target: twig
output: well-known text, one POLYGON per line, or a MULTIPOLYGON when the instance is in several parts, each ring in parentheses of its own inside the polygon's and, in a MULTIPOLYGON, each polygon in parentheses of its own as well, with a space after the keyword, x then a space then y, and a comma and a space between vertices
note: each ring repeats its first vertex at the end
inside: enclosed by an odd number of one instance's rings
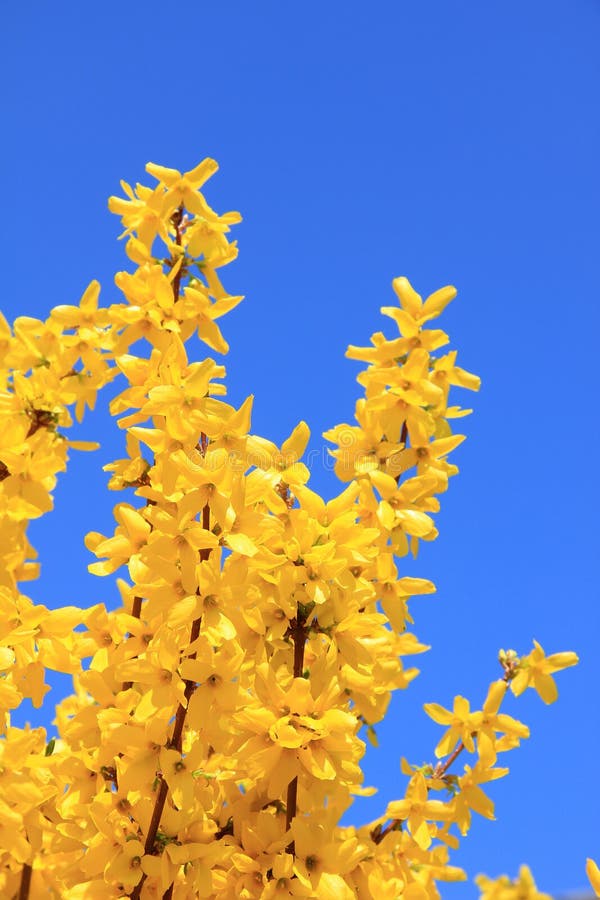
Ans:
POLYGON ((18 896, 18 900, 28 900, 32 875, 32 867, 30 863, 25 863, 22 870, 21 879, 18 896))
MULTIPOLYGON (((144 853, 149 855, 153 853, 155 841, 168 793, 168 785, 162 774, 159 779, 159 788, 144 847, 144 853)), ((179 704, 176 715, 172 735, 168 743, 169 749, 177 749, 181 754, 182 748, 183 729, 190 699, 196 687, 196 683, 192 680, 186 680, 184 693, 186 704, 179 704)), ((190 632, 190 645, 194 644, 200 634, 201 616, 193 621, 190 632)), ((202 520, 202 525, 205 530, 210 530, 210 507, 208 503, 203 507, 202 520)), ((139 900, 142 887, 146 879, 145 873, 130 895, 131 900, 139 900)), ((203 562, 208 559, 210 552, 209 548, 200 550, 200 558, 203 562)), ((207 437, 203 434, 201 440, 204 451, 207 445, 207 437)), ((196 659, 196 650, 188 658, 196 659)), ((167 892, 166 897, 170 897, 167 892)))
MULTIPOLYGON (((304 651, 307 632, 306 621, 304 617, 300 615, 300 610, 298 610, 297 617, 290 621, 289 632, 294 643, 294 656, 293 671, 294 677, 301 677, 303 672, 304 660, 304 651)), ((287 789, 286 812, 286 832, 290 828, 292 821, 296 814, 297 808, 298 776, 295 776, 289 784, 287 789)), ((295 842, 293 839, 286 848, 287 852, 295 855, 295 842)))

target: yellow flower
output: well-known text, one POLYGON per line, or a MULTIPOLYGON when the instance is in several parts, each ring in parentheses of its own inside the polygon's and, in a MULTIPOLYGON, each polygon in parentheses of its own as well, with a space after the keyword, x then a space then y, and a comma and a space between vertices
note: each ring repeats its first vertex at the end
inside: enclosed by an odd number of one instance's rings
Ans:
POLYGON ((457 354, 456 350, 450 352, 434 360, 431 376, 432 381, 442 389, 444 397, 444 404, 446 403, 449 391, 451 385, 456 385, 471 390, 479 390, 481 383, 480 378, 455 365, 457 354))
POLYGON ((422 772, 416 772, 410 780, 405 799, 389 803, 386 812, 386 817, 396 820, 406 820, 408 829, 413 838, 421 849, 427 849, 432 844, 432 831, 428 823, 449 821, 453 816, 450 807, 441 801, 428 799, 428 789, 426 780, 422 772))
POLYGON ((292 493, 297 485, 304 486, 311 476, 308 469, 300 460, 304 453, 310 437, 310 430, 305 422, 301 421, 293 430, 289 437, 283 442, 280 449, 271 441, 253 436, 247 461, 256 467, 246 479, 246 503, 249 505, 262 500, 273 513, 286 513, 287 507, 280 490, 290 488, 292 493))
POLYGON ((53 308, 51 314, 52 319, 71 329, 89 328, 92 332, 106 324, 108 320, 107 311, 98 309, 98 300, 100 292, 100 284, 94 280, 89 284, 81 298, 79 306, 65 305, 60 305, 53 308))
POLYGON ((234 718, 243 740, 245 731, 246 739, 237 752, 247 765, 251 778, 267 780, 269 793, 273 796, 280 794, 290 781, 304 770, 316 780, 332 782, 336 779, 345 783, 354 777, 354 759, 363 752, 364 746, 355 736, 357 724, 356 716, 343 707, 347 702, 338 683, 333 679, 313 696, 310 679, 294 678, 287 690, 277 684, 272 671, 262 664, 258 668, 255 690, 263 706, 239 710, 234 718))
POLYGON ((487 697, 482 710, 476 714, 478 750, 480 760, 483 766, 490 767, 496 762, 497 752, 501 748, 495 735, 499 732, 509 738, 512 746, 518 746, 520 738, 529 738, 529 728, 517 720, 507 715, 498 712, 499 708, 506 693, 507 683, 498 679, 490 684, 487 697))
POLYGON ((240 689, 240 676, 243 658, 243 653, 238 643, 234 640, 227 640, 217 647, 212 645, 208 636, 203 633, 199 639, 199 651, 196 658, 184 659, 180 667, 182 677, 196 683, 189 705, 188 718, 190 725, 208 733, 211 725, 218 724, 221 715, 231 715, 237 706, 240 689))
POLYGON ((199 551, 218 547, 218 539, 212 531, 206 529, 195 517, 195 512, 175 507, 172 514, 165 509, 158 506, 150 506, 146 514, 152 527, 141 556, 142 561, 156 572, 160 572, 162 561, 173 563, 180 569, 181 581, 186 592, 193 593, 196 587, 195 569, 199 559, 199 551))
POLYGON ((491 879, 483 875, 479 875, 474 879, 481 891, 480 900, 553 900, 550 895, 538 891, 529 868, 523 864, 519 871, 519 877, 514 881, 503 875, 497 879, 491 879))
POLYGON ((163 201, 162 214, 163 218, 168 218, 178 206, 183 205, 191 212, 209 221, 225 221, 229 223, 239 222, 241 218, 239 213, 230 213, 220 217, 209 207, 198 189, 219 169, 216 161, 210 158, 206 158, 191 170, 182 175, 179 171, 152 163, 146 164, 146 171, 154 177, 167 188, 163 201))
POLYGON ((447 454, 457 447, 465 439, 465 435, 453 435, 439 439, 429 440, 423 429, 417 427, 414 434, 411 434, 411 447, 398 453, 394 460, 394 464, 398 472, 402 473, 415 466, 419 475, 425 473, 431 469, 438 470, 449 476, 457 473, 457 467, 448 463, 444 458, 447 454))
POLYGON ((309 897, 314 896, 310 887, 305 886, 301 880, 294 876, 294 858, 292 854, 287 852, 276 855, 271 865, 272 877, 258 896, 262 900, 276 900, 290 896, 309 897))
POLYGON ((104 873, 107 880, 123 884, 126 888, 131 889, 140 881, 143 875, 142 862, 144 855, 144 845, 138 840, 134 838, 125 841, 111 861, 106 866, 104 873))
POLYGON ((450 726, 438 743, 435 749, 435 753, 438 758, 448 755, 452 752, 458 742, 461 741, 469 752, 474 752, 473 733, 477 731, 477 714, 470 712, 469 701, 461 696, 456 696, 454 702, 454 707, 452 713, 436 703, 429 703, 424 705, 424 710, 436 723, 450 726))
POLYGON ((402 440, 406 443, 407 435, 413 444, 417 441, 419 433, 428 437, 436 433, 436 419, 433 415, 434 411, 439 415, 443 414, 443 392, 430 379, 431 360, 427 351, 418 348, 410 354, 405 363, 393 366, 386 366, 379 368, 371 367, 356 379, 366 387, 368 408, 377 414, 383 432, 390 440, 402 440))
POLYGON ((320 823, 296 817, 291 826, 295 855, 293 871, 304 887, 311 890, 311 896, 318 897, 322 900, 352 900, 356 896, 343 876, 351 872, 367 853, 367 848, 354 837, 331 841, 331 831, 320 823))
POLYGON ((126 181, 120 181, 121 186, 127 196, 128 200, 113 196, 109 198, 108 205, 110 211, 121 216, 125 231, 120 237, 124 237, 135 231, 143 244, 149 251, 156 235, 160 234, 164 241, 168 241, 167 227, 163 214, 164 190, 160 185, 153 189, 138 184, 134 191, 126 181))
POLYGON ((435 476, 428 481, 426 476, 410 479, 399 486, 392 476, 383 472, 375 470, 368 473, 368 478, 381 495, 376 514, 380 526, 388 532, 396 554, 402 557, 408 553, 410 540, 410 548, 415 556, 419 539, 429 541, 434 540, 438 533, 433 521, 420 506, 421 497, 428 494, 432 487, 440 483, 435 476))
POLYGON ((187 318, 193 317, 197 326, 197 336, 210 347, 220 353, 225 354, 229 351, 229 346, 214 320, 220 317, 233 308, 242 300, 242 296, 230 296, 211 302, 209 292, 200 282, 196 281, 193 286, 187 286, 184 290, 184 295, 177 309, 185 313, 187 318))
POLYGON ((192 752, 183 755, 177 750, 165 748, 161 749, 159 758, 162 776, 168 784, 175 804, 178 809, 187 810, 193 809, 195 801, 195 786, 197 782, 193 772, 203 760, 204 748, 198 743, 192 748, 192 752))
POLYGON ((392 285, 401 303, 401 308, 391 307, 382 307, 380 312, 390 317, 396 322, 402 337, 388 342, 380 331, 371 337, 373 348, 348 347, 346 354, 349 358, 365 361, 380 365, 389 365, 416 348, 432 351, 448 343, 448 336, 439 329, 422 329, 423 324, 438 315, 447 304, 456 294, 456 290, 449 286, 438 290, 423 303, 420 296, 416 293, 406 278, 395 278, 392 285))
POLYGON ((556 653, 546 657, 543 649, 539 643, 534 640, 534 649, 529 655, 521 657, 517 673, 511 682, 511 688, 517 697, 528 687, 533 687, 546 704, 552 703, 557 699, 558 691, 551 674, 578 663, 578 656, 573 652, 566 652, 556 653))
MULTIPOLYGON (((393 288, 400 302, 403 311, 407 313, 416 323, 420 325, 429 320, 438 316, 444 309, 456 296, 457 292, 455 288, 450 285, 442 287, 432 294, 423 302, 421 297, 414 289, 406 277, 402 276, 394 279, 392 283, 393 288)), ((399 311, 394 308, 386 308, 386 313, 395 319, 399 311)))
POLYGON ((478 785, 503 777, 510 771, 506 768, 486 768, 479 760, 474 767, 465 766, 464 775, 458 777, 457 783, 459 789, 452 802, 453 818, 463 835, 467 833, 471 820, 471 810, 488 819, 494 819, 494 804, 478 785))
POLYGON ((123 503, 115 505, 114 512, 118 525, 112 538, 107 538, 96 532, 91 532, 86 535, 85 542, 86 547, 98 557, 108 557, 105 561, 89 564, 88 569, 92 574, 101 575, 111 574, 138 554, 146 543, 151 532, 151 526, 144 516, 142 511, 136 509, 128 504, 123 503))
POLYGON ((144 686, 143 696, 137 707, 137 715, 142 719, 154 715, 159 711, 164 711, 180 704, 187 705, 185 698, 185 685, 178 671, 179 665, 180 651, 175 637, 167 626, 163 625, 156 632, 149 645, 146 654, 117 664, 115 668, 115 675, 121 681, 128 681, 144 686))
MULTIPOLYGON (((203 408, 207 406, 208 393, 218 393, 219 386, 212 384, 213 378, 222 378, 226 371, 211 359, 207 359, 200 363, 191 363, 183 372, 174 358, 161 372, 162 383, 150 389, 147 400, 141 408, 137 421, 159 415, 164 416, 166 432, 175 440, 188 441, 197 437, 204 428, 203 408)), ((123 420, 123 424, 129 424, 129 420, 123 420)))

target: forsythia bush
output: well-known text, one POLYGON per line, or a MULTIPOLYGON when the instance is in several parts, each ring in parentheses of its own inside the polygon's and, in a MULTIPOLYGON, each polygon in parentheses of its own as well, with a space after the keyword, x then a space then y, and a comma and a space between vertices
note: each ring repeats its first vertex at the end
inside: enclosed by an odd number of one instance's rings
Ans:
MULTIPOLYGON (((227 293, 216 271, 237 257, 236 245, 227 238, 238 213, 216 214, 200 190, 218 166, 209 158, 187 173, 148 164, 155 187, 122 185, 126 199, 110 198, 110 209, 122 217, 127 254, 137 269, 115 276, 123 301, 101 308, 98 283, 92 282, 77 306, 56 306, 46 321, 25 317, 0 322, 0 557, 0 895, 4 898, 262 898, 298 897, 427 900, 439 897, 437 883, 465 877, 449 860, 449 851, 468 830, 473 812, 491 819, 494 807, 484 787, 507 773, 497 759, 529 735, 525 725, 500 711, 505 694, 533 687, 547 704, 557 699, 553 673, 576 662, 575 653, 545 654, 539 643, 526 655, 500 651, 500 677, 491 683, 481 709, 459 695, 450 710, 428 703, 425 712, 444 728, 432 765, 414 767, 403 761, 407 790, 370 823, 354 828, 337 824, 355 795, 365 794, 360 763, 366 747, 358 734, 383 719, 393 690, 406 688, 418 673, 404 659, 426 649, 407 628, 410 596, 434 591, 431 581, 399 576, 397 560, 437 536, 433 516, 456 468, 447 457, 464 438, 451 432, 450 421, 469 412, 448 403, 451 385, 477 390, 479 379, 458 367, 444 331, 429 326, 456 294, 446 286, 423 301, 404 277, 392 282, 399 304, 381 309, 398 326, 399 336, 373 335, 371 348, 349 347, 348 356, 365 363, 354 425, 340 424, 326 433, 344 490, 328 503, 308 487, 309 471, 301 460, 310 432, 302 421, 281 447, 250 433, 251 396, 237 409, 225 402, 224 367, 210 357, 190 363, 185 344, 195 334, 218 355, 229 349, 216 321, 243 299, 227 293), (118 580, 123 606, 47 609, 21 593, 20 583, 37 577, 36 553, 27 539, 27 522, 51 510, 57 473, 66 469, 68 450, 94 448, 68 438, 67 429, 95 404, 97 391, 120 374, 126 383, 110 407, 126 437, 126 456, 109 465, 111 490, 128 492, 116 506, 114 535, 87 534, 93 573, 104 577, 126 567, 129 580, 118 580), (49 740, 44 729, 11 727, 10 714, 27 697, 39 708, 46 691, 44 669, 73 674, 74 693, 56 705, 56 737, 49 740)), ((478 878, 484 900, 542 899, 525 867, 517 880, 478 878)), ((597 890, 600 877, 592 861, 587 869, 597 890)))

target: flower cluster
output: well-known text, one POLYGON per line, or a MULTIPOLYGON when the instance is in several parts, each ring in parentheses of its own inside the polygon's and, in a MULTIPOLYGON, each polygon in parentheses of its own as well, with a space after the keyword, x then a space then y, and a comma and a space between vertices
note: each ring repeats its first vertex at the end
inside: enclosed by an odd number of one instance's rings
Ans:
MULTIPOLYGON (((427 703, 426 712, 447 729, 435 750, 437 763, 419 767, 402 762, 408 781, 404 797, 389 803, 379 819, 357 828, 338 825, 354 796, 375 792, 362 784, 363 728, 371 740, 395 690, 406 688, 419 672, 406 659, 427 649, 408 629, 410 597, 434 591, 431 581, 400 575, 397 561, 437 535, 434 517, 456 466, 447 458, 463 439, 450 424, 470 411, 449 403, 451 386, 477 390, 480 380, 457 365, 444 331, 429 326, 456 294, 446 286, 423 301, 404 277, 392 282, 399 304, 381 309, 398 327, 399 337, 374 334, 369 348, 349 347, 348 356, 366 363, 353 425, 341 424, 326 433, 343 491, 327 503, 309 487, 310 472, 301 460, 310 435, 302 421, 281 447, 251 432, 251 396, 238 409, 226 402, 225 367, 211 357, 191 362, 187 349, 197 339, 217 355, 229 350, 217 321, 243 299, 227 293, 217 272, 238 254, 228 234, 240 215, 212 211, 200 189, 218 166, 209 158, 187 173, 148 164, 155 186, 121 184, 126 198, 111 198, 109 208, 122 218, 127 255, 136 268, 115 276, 122 300, 101 309, 97 282, 90 285, 78 306, 57 306, 45 322, 23 317, 0 327, 0 512, 2 571, 0 586, 0 891, 3 896, 51 896, 67 900, 142 897, 266 900, 283 897, 436 900, 437 882, 465 877, 449 860, 449 851, 469 829, 472 812, 493 819, 493 803, 480 786, 507 774, 496 759, 529 735, 527 727, 499 710, 506 693, 535 688, 546 703, 557 698, 552 673, 577 662, 573 652, 545 656, 538 643, 527 657, 501 651, 502 678, 492 683, 480 710, 457 696, 453 710, 427 703), (125 383, 110 407, 126 437, 125 457, 108 465, 110 489, 127 493, 114 509, 114 534, 88 533, 92 572, 102 577, 120 572, 121 607, 47 610, 20 593, 19 583, 39 574, 26 532, 28 521, 50 510, 57 473, 66 468, 68 448, 91 449, 62 433, 95 404, 97 390, 121 375, 125 383), (49 740, 43 728, 12 728, 9 713, 26 697, 41 705, 45 668, 73 674, 74 693, 56 706, 56 736, 49 740), (462 751, 475 757, 456 775, 451 768, 462 751)), ((513 894, 502 882, 479 881, 485 900, 523 896, 542 900, 525 869, 513 894)))
POLYGON ((476 881, 481 891, 481 900, 553 900, 549 894, 539 892, 528 867, 523 865, 520 870, 518 879, 512 880, 506 876, 502 876, 496 879, 490 879, 483 875, 477 876, 476 881))

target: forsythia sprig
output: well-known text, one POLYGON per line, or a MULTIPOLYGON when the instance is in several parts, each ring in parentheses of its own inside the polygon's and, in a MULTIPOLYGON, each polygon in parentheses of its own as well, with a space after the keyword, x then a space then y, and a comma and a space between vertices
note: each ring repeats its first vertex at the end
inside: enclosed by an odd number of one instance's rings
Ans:
MULTIPOLYGON (((392 282, 399 304, 381 309, 397 325, 398 337, 373 334, 370 348, 350 347, 347 356, 365 362, 354 425, 340 424, 326 433, 344 490, 327 503, 308 486, 310 472, 301 460, 310 435, 302 421, 281 447, 251 432, 251 396, 238 409, 225 402, 225 368, 211 357, 190 362, 187 345, 195 336, 217 355, 229 350, 217 321, 243 299, 227 293, 217 272, 238 254, 229 229, 241 216, 213 212, 200 190, 218 166, 208 158, 187 174, 149 163, 155 186, 121 184, 126 198, 110 198, 109 207, 122 218, 127 254, 136 269, 115 276, 122 301, 100 308, 98 283, 92 282, 77 306, 56 306, 45 321, 20 316, 11 327, 0 319, 0 513, 2 572, 0 583, 0 892, 3 897, 114 898, 359 898, 426 900, 439 897, 437 882, 465 877, 449 860, 449 851, 469 829, 472 812, 493 819, 494 804, 481 787, 507 773, 496 760, 530 734, 526 726, 499 710, 507 692, 535 688, 546 703, 557 699, 552 674, 578 660, 573 652, 546 656, 537 642, 527 656, 501 650, 502 678, 492 683, 480 710, 458 696, 451 711, 431 702, 425 711, 446 729, 435 750, 437 762, 419 768, 402 761, 408 782, 404 797, 389 803, 379 819, 356 828, 337 824, 355 796, 375 792, 362 786, 363 726, 372 740, 394 690, 406 688, 418 673, 404 659, 428 649, 409 631, 409 597, 434 591, 431 581, 399 575, 398 560, 437 536, 434 515, 456 467, 447 458, 465 437, 453 433, 450 422, 471 412, 448 402, 452 385, 477 391, 480 379, 457 366, 444 331, 429 326, 456 294, 446 286, 423 301, 404 277, 392 282), (19 583, 38 576, 35 552, 27 539, 28 521, 50 511, 57 473, 66 469, 68 448, 93 449, 64 434, 95 402, 98 389, 121 375, 126 383, 110 407, 126 437, 126 455, 108 466, 111 490, 129 492, 116 505, 114 534, 88 533, 85 544, 96 558, 89 569, 100 577, 125 570, 119 609, 69 607, 50 611, 21 594, 19 583), (43 728, 13 728, 9 714, 25 698, 42 705, 46 668, 73 674, 74 693, 56 705, 56 736, 50 739, 43 728), (472 757, 461 773, 451 769, 462 752, 472 757)), ((483 898, 542 898, 525 867, 517 884, 479 877, 483 898)))

